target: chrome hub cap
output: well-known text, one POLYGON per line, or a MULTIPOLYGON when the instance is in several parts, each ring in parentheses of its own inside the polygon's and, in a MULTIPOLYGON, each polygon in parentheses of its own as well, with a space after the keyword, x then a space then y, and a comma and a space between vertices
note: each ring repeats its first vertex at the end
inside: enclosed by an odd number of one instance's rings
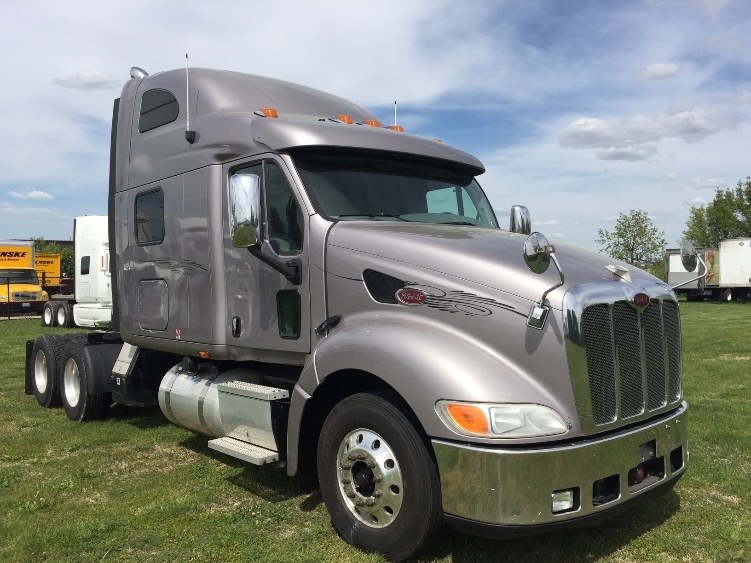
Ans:
POLYGON ((403 486, 402 477, 397 459, 387 442, 375 432, 365 429, 357 429, 348 434, 340 444, 337 461, 338 465, 337 470, 340 491, 345 503, 355 516, 365 525, 375 528, 384 528, 393 522, 398 515, 402 504, 403 486))
POLYGON ((67 403, 71 407, 76 407, 80 396, 80 377, 78 367, 75 361, 72 358, 67 361, 64 369, 63 380, 64 391, 67 403))
POLYGON ((40 394, 44 394, 46 392, 47 384, 47 365, 45 353, 39 350, 35 356, 34 365, 34 375, 36 388, 40 394))

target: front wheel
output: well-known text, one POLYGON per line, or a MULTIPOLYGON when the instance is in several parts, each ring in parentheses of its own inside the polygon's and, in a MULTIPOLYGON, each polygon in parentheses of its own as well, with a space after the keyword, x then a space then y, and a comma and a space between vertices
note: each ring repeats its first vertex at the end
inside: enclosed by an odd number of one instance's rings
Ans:
POLYGON ((61 359, 62 371, 61 376, 61 396, 64 409, 68 418, 73 421, 85 421, 94 420, 102 416, 107 405, 107 394, 94 394, 89 392, 89 384, 87 376, 89 367, 86 363, 84 353, 85 338, 79 337, 71 337, 64 346, 61 359))
POLYGON ((347 398, 335 406, 324 422, 318 446, 318 471, 321 491, 335 529, 346 541, 366 551, 379 552, 391 561, 400 561, 425 549, 437 540, 443 524, 438 472, 425 441, 408 417, 408 411, 398 396, 388 393, 380 394, 362 393, 347 398))

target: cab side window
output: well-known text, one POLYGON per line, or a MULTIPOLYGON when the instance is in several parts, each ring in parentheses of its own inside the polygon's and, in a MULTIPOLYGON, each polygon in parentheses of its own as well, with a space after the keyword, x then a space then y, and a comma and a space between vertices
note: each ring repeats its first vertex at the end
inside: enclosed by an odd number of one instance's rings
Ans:
POLYGON ((267 216, 269 241, 274 251, 281 255, 290 255, 299 254, 302 249, 303 235, 303 216, 297 201, 278 166, 271 162, 267 162, 266 171, 267 216))
POLYGON ((136 239, 139 246, 155 244, 160 244, 164 239, 165 228, 164 227, 164 194, 161 187, 138 194, 135 199, 135 221, 136 239))

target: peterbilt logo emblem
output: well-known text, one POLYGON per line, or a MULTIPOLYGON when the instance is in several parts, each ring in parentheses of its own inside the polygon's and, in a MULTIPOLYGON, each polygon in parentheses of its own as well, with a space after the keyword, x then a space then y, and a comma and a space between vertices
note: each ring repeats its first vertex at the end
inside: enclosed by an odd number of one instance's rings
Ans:
POLYGON ((642 309, 648 306, 650 302, 650 296, 644 293, 639 293, 634 296, 632 301, 634 306, 640 309, 642 309))
POLYGON ((416 289, 406 288, 402 288, 397 291, 395 295, 398 301, 402 304, 412 306, 421 305, 425 303, 427 296, 424 292, 416 289))

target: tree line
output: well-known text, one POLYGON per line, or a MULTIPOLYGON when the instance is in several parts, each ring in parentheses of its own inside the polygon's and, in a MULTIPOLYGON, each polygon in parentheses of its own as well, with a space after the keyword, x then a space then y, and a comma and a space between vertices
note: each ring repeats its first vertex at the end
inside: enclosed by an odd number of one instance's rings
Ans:
MULTIPOLYGON (((697 248, 717 248, 722 239, 741 237, 751 237, 751 177, 747 177, 745 182, 739 180, 734 188, 716 188, 714 199, 706 205, 694 205, 689 208, 689 215, 682 239, 691 241, 697 248)), ((660 278, 665 275, 663 258, 667 243, 664 238, 664 232, 659 230, 646 212, 639 210, 631 210, 628 214, 620 213, 613 230, 599 229, 596 241, 601 247, 601 251, 617 259, 647 270, 660 278)))

